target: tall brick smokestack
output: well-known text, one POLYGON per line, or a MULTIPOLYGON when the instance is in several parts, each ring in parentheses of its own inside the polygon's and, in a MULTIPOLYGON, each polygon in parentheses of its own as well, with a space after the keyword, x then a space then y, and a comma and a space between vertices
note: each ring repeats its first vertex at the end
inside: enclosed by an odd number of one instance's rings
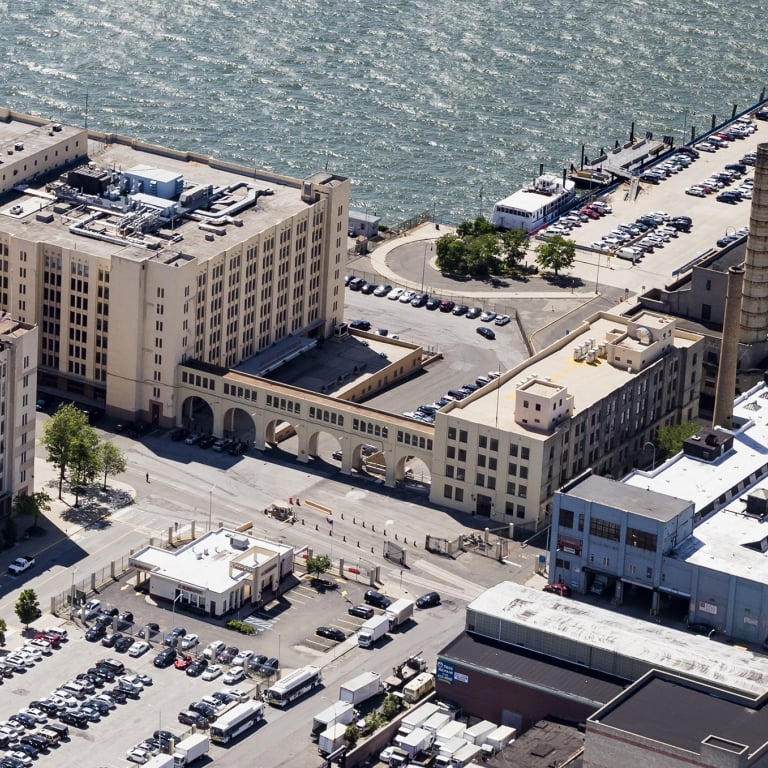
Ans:
POLYGON ((735 396, 738 361, 739 343, 738 335, 742 304, 742 290, 745 269, 741 264, 729 268, 725 305, 721 346, 712 425, 732 429, 733 404, 735 396))
MULTIPOLYGON (((739 339, 744 345, 762 345, 768 337, 768 143, 758 144, 750 218, 750 229, 747 241, 739 339)), ((723 345, 727 344, 724 332, 723 345)))

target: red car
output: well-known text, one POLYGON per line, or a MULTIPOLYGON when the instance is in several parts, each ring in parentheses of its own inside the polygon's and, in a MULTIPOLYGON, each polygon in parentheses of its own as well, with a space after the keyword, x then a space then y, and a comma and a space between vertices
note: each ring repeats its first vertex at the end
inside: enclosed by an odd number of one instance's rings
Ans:
POLYGON ((571 597, 571 590, 569 586, 563 583, 555 583, 553 584, 548 584, 542 589, 546 592, 557 594, 563 597, 571 597))
POLYGON ((188 654, 185 654, 180 656, 175 660, 174 665, 175 669, 185 670, 193 660, 192 656, 188 654))
POLYGON ((47 641, 52 647, 57 648, 60 646, 60 637, 56 635, 45 632, 37 632, 34 636, 35 639, 43 639, 47 641))

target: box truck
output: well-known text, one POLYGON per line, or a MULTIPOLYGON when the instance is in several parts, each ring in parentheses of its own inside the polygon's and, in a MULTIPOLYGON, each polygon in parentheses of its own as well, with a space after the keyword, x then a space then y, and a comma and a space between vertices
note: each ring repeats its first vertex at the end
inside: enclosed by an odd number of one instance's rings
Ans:
POLYGON ((374 672, 366 672, 357 676, 340 687, 339 700, 353 705, 357 705, 369 699, 383 691, 383 686, 380 675, 374 672))
POLYGON ((399 599, 385 609, 385 614, 389 620, 389 629, 394 630, 400 627, 413 616, 414 608, 414 601, 406 599, 399 599))
POLYGON ((339 723, 329 727, 319 735, 318 744, 318 750, 320 754, 324 756, 330 754, 343 745, 345 741, 344 737, 347 726, 343 724, 339 723))
POLYGON ((436 735, 440 730, 442 728, 452 720, 451 714, 444 711, 439 711, 431 716, 423 723, 421 727, 436 735))
POLYGON ((173 762, 174 768, 179 768, 189 765, 203 756, 208 753, 210 745, 208 734, 194 734, 178 742, 174 747, 173 762))
POLYGON ((332 725, 341 724, 346 726, 355 720, 358 714, 353 704, 347 702, 339 701, 321 711, 321 712, 314 716, 311 731, 311 736, 313 740, 317 740, 320 734, 332 725))
POLYGON ((500 726, 485 737, 483 747, 487 746, 491 748, 494 755, 504 749, 516 736, 516 729, 510 726, 500 726))
POLYGON ((466 729, 466 723, 456 720, 451 720, 451 721, 438 730, 436 736, 436 743, 440 744, 456 737, 462 738, 466 729))
POLYGON ((453 768, 463 768, 468 765, 477 757, 481 754, 482 750, 480 746, 473 744, 467 744, 460 748, 452 757, 452 764, 453 768))
POLYGON ((389 618, 385 615, 379 615, 368 620, 361 625, 358 635, 358 646, 365 648, 370 648, 382 637, 389 631, 389 618))
POLYGON ((417 728, 403 737, 397 737, 395 741, 400 749, 407 753, 411 760, 421 753, 430 749, 434 741, 434 734, 422 728, 417 728))
POLYGON ((486 720, 483 720, 470 727, 465 731, 464 738, 468 743, 480 746, 485 742, 487 736, 491 733, 496 730, 498 726, 491 722, 486 720))
POLYGON ((174 764, 174 757, 171 755, 163 754, 159 754, 152 757, 144 764, 145 768, 173 768, 174 764))
POLYGON ((412 704, 420 700, 429 692, 435 688, 434 675, 428 672, 422 672, 405 685, 403 689, 403 697, 406 703, 412 704))
POLYGON ((436 768, 452 768, 453 760, 453 756, 468 743, 460 737, 453 737, 436 747, 435 764, 436 768))
POLYGON ((439 705, 428 702, 416 708, 405 716, 402 720, 398 731, 398 735, 406 735, 423 724, 427 719, 440 710, 439 705))

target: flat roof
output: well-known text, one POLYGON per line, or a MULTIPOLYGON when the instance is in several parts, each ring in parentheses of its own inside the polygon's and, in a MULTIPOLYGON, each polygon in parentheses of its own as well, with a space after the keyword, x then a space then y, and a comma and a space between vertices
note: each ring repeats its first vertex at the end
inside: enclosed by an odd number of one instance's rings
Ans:
MULTIPOLYGON (((525 361, 464 400, 449 405, 443 410, 451 417, 460 418, 508 432, 527 435, 532 439, 546 439, 548 434, 535 431, 515 422, 515 405, 517 390, 526 378, 533 376, 540 380, 549 380, 552 384, 565 387, 570 395, 574 396, 574 416, 590 407, 639 375, 611 365, 605 358, 599 358, 593 363, 574 360, 573 348, 592 339, 597 343, 602 342, 609 333, 618 331, 623 334, 627 332, 629 319, 600 312, 587 321, 581 332, 560 340, 545 350, 546 354, 538 359, 525 361)), ((679 330, 675 332, 674 345, 678 348, 691 346, 697 339, 680 334, 679 330)))
POLYGON ((562 177, 554 174, 543 174, 539 179, 506 197, 496 202, 496 206, 502 205, 528 212, 534 212, 551 203, 558 200, 575 188, 575 184, 572 180, 566 179, 564 187, 562 177), (556 185, 556 190, 552 195, 534 191, 541 180, 556 185))
POLYGON ((671 676, 651 673, 589 719, 617 729, 698 754, 701 752, 701 742, 713 736, 716 744, 729 751, 736 751, 740 745, 745 746, 748 753, 753 753, 768 741, 768 706, 757 706, 714 688, 671 676))
POLYGON ((146 546, 131 556, 131 562, 135 565, 150 571, 152 575, 163 576, 206 591, 224 593, 249 575, 245 570, 231 569, 230 564, 235 561, 247 566, 260 566, 275 556, 290 551, 291 547, 257 538, 241 532, 221 528, 209 532, 177 550, 167 550, 153 546, 146 546), (232 546, 232 539, 238 539, 248 543, 242 548, 232 546))
POLYGON ((582 731, 579 727, 549 720, 542 720, 535 724, 511 743, 503 750, 481 763, 489 768, 550 768, 567 764, 569 768, 581 768, 583 762, 580 754, 583 748, 585 739, 582 731))
POLYGON ((748 422, 735 433, 732 450, 712 462, 680 453, 652 472, 634 471, 623 480, 624 484, 665 494, 686 493, 698 512, 714 501, 716 511, 696 526, 692 535, 678 546, 673 555, 676 559, 768 584, 768 554, 761 551, 758 545, 768 534, 765 524, 757 518, 744 515, 747 495, 756 491, 768 489, 768 474, 742 489, 741 493, 726 501, 720 498, 750 477, 759 477, 768 463, 768 387, 762 383, 738 398, 734 406, 734 417, 748 422))
POLYGON ((591 502, 609 503, 611 507, 664 522, 671 520, 684 511, 691 505, 690 501, 640 488, 597 475, 591 474, 576 484, 568 487, 567 495, 591 502))
POLYGON ((487 590, 471 603, 467 609, 533 628, 537 632, 560 636, 596 649, 627 656, 655 668, 702 680, 755 698, 768 693, 768 658, 712 641, 704 637, 646 622, 576 600, 566 600, 554 595, 510 582, 503 582, 487 590))
POLYGON ((583 666, 578 666, 468 633, 463 632, 437 654, 442 657, 488 672, 519 681, 521 684, 599 707, 611 700, 624 689, 625 684, 601 673, 585 670, 583 666))

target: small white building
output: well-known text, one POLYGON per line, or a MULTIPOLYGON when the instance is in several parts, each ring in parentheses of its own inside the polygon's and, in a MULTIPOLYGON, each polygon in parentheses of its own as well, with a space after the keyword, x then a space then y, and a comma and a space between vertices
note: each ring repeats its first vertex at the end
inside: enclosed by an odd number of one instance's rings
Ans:
POLYGON ((241 532, 222 528, 212 531, 176 550, 168 550, 149 545, 131 556, 130 564, 146 576, 149 583, 149 593, 154 597, 171 601, 179 601, 203 610, 210 616, 219 617, 239 608, 257 606, 278 593, 280 582, 293 571, 294 550, 290 546, 258 539, 241 532))

